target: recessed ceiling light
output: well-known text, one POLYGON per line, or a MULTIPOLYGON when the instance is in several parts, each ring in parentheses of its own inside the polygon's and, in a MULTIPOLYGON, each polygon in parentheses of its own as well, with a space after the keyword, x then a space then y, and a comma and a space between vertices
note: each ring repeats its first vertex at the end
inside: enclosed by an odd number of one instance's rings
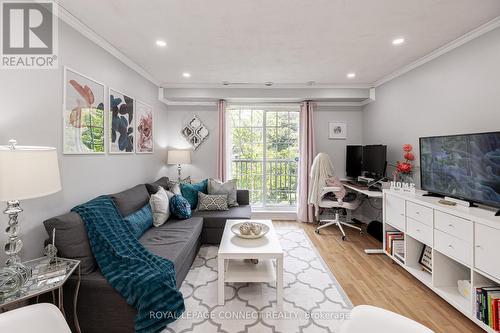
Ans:
POLYGON ((356 77, 356 74, 354 73, 348 73, 347 76, 347 78, 351 79, 356 77))
POLYGON ((157 46, 162 47, 166 47, 167 45, 167 43, 163 40, 157 40, 156 43, 157 46))
POLYGON ((191 74, 187 72, 185 72, 181 75, 186 78, 192 77, 191 76, 191 74))
POLYGON ((405 39, 403 38, 397 38, 393 40, 392 43, 394 45, 400 45, 404 43, 405 41, 405 39))

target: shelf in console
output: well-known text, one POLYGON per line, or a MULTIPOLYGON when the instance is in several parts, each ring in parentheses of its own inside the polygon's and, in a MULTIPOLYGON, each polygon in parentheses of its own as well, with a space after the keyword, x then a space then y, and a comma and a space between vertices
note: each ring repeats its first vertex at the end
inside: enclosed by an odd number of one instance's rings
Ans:
POLYGON ((434 250, 433 253, 433 290, 439 295, 469 317, 472 317, 473 313, 472 298, 467 298, 460 293, 458 289, 458 280, 466 280, 471 281, 471 276, 472 272, 470 268, 456 260, 449 257, 441 252, 434 250))
POLYGON ((500 280, 476 268, 474 268, 474 272, 477 274, 478 274, 486 279, 491 281, 496 284, 499 284, 500 286, 500 280))
POLYGON ((429 287, 432 287, 432 274, 425 270, 421 267, 415 266, 405 266, 404 268, 417 279, 424 284, 429 287))
POLYGON ((440 296, 454 306, 459 310, 470 317, 473 311, 472 306, 471 300, 467 299, 458 292, 457 286, 443 286, 441 287, 434 287, 434 291, 440 296))
POLYGON ((406 264, 405 263, 404 261, 401 261, 401 259, 395 256, 384 250, 385 254, 389 257, 394 261, 402 265, 406 264))
MULTIPOLYGON (((495 287, 500 288, 500 284, 497 279, 492 278, 486 274, 479 271, 475 269, 472 275, 472 288, 473 306, 472 304, 473 310, 473 320, 480 326, 485 330, 489 332, 495 332, 493 329, 477 317, 478 305, 476 299, 476 288, 495 287)), ((495 289, 491 292, 497 292, 495 289)))
POLYGON ((427 286, 430 287, 432 286, 432 274, 422 268, 424 267, 419 263, 425 244, 418 240, 406 234, 406 265, 405 269, 409 272, 415 277, 427 286))

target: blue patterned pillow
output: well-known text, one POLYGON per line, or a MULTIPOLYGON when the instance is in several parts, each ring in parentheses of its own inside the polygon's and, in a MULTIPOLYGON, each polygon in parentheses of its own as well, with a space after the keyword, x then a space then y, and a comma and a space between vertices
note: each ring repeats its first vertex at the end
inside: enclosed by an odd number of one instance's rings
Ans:
POLYGON ((192 184, 187 184, 181 183, 180 185, 181 189, 181 193, 184 198, 186 198, 190 205, 192 210, 196 209, 196 208, 198 204, 198 192, 203 192, 201 193, 207 194, 208 179, 198 183, 192 184))
POLYGON ((170 210, 171 214, 179 219, 187 219, 191 217, 192 215, 192 211, 190 203, 181 195, 174 195, 170 200, 170 210))
POLYGON ((144 207, 137 211, 125 217, 124 220, 136 238, 139 239, 143 235, 145 231, 152 227, 153 223, 153 219, 151 207, 148 202, 144 207))

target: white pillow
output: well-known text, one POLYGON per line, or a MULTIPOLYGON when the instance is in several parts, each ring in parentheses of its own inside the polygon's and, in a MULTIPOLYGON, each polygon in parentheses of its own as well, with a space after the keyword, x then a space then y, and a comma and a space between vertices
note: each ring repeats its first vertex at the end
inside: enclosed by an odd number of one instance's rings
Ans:
POLYGON ((160 186, 156 194, 151 195, 149 202, 152 210, 153 218, 153 226, 158 227, 162 225, 167 221, 170 216, 169 201, 169 196, 167 192, 164 188, 160 186))

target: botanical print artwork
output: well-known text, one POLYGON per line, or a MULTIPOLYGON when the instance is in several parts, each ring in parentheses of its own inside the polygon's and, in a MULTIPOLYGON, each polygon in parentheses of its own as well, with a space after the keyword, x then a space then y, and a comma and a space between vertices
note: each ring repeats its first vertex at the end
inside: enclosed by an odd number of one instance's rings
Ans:
POLYGON ((104 106, 105 90, 104 85, 72 70, 65 67, 64 78, 63 143, 63 150, 64 154, 96 154, 105 152, 104 117, 104 106))
POLYGON ((134 138, 135 134, 134 129, 134 99, 110 88, 109 97, 110 95, 110 153, 130 153, 134 152, 134 138))
POLYGON ((154 149, 153 124, 153 112, 152 107, 140 101, 136 101, 136 143, 136 153, 153 153, 154 149))

